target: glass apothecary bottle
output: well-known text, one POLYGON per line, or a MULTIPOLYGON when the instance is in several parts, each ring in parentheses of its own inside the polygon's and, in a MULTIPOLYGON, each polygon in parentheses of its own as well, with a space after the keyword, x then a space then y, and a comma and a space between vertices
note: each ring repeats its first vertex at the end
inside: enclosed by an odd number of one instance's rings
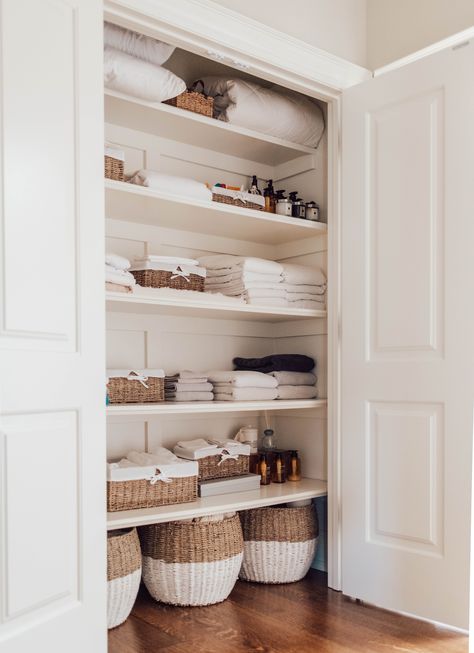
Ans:
POLYGON ((298 454, 298 450, 291 450, 290 455, 290 467, 289 472, 287 478, 288 481, 301 481, 301 461, 298 454))

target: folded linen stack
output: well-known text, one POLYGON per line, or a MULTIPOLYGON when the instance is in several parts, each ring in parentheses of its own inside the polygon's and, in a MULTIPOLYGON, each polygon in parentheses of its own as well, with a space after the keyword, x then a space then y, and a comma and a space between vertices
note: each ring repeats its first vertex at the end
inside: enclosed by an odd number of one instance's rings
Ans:
POLYGON ((303 308, 315 310, 325 310, 326 306, 326 299, 327 281, 323 272, 318 268, 294 264, 283 264, 283 286, 286 292, 286 298, 289 307, 296 308, 303 308))
POLYGON ((127 454, 126 457, 117 462, 108 463, 107 468, 107 477, 109 481, 132 480, 148 477, 150 480, 168 482, 171 476, 175 478, 186 476, 198 475, 198 464, 191 461, 186 461, 178 457, 172 452, 162 447, 158 447, 151 453, 132 451, 127 454))
POLYGON ((170 401, 182 402, 201 401, 212 401, 214 398, 212 384, 208 382, 206 373, 187 371, 183 371, 176 374, 165 377, 165 400, 170 401))
POLYGON ((193 460, 198 460, 205 457, 217 455, 225 453, 230 456, 245 455, 250 455, 250 446, 241 443, 234 440, 229 440, 221 441, 210 439, 199 438, 191 441, 179 441, 174 448, 174 453, 181 458, 193 460))
POLYGON ((153 189, 169 195, 185 196, 200 201, 212 201, 212 191, 203 183, 190 178, 166 174, 149 169, 139 169, 131 178, 129 182, 133 184, 153 189))
POLYGON ((258 305, 286 306, 286 291, 283 285, 283 266, 278 262, 252 257, 242 257, 230 255, 213 255, 199 258, 199 263, 208 270, 205 285, 205 292, 218 292, 228 296, 241 297, 249 304, 258 305))
POLYGON ((130 267, 130 261, 126 258, 113 253, 106 253, 105 258, 105 274, 106 290, 114 292, 132 292, 136 282, 132 274, 128 271, 130 267))
POLYGON ((275 378, 260 372, 252 371, 209 371, 208 378, 213 385, 214 399, 217 401, 243 401, 272 400, 276 399, 278 394, 277 389, 278 382, 275 378))
POLYGON ((317 397, 317 390, 316 386, 317 378, 311 371, 315 366, 315 361, 310 357, 298 354, 277 354, 261 358, 233 358, 234 365, 239 370, 256 370, 256 373, 263 373, 276 381, 277 399, 309 399, 317 397))

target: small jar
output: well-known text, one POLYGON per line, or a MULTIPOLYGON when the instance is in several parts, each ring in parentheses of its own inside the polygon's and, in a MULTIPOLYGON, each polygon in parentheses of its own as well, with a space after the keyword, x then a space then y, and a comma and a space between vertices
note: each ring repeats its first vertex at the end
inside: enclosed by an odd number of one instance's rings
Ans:
POLYGON ((304 219, 306 216, 306 208, 303 200, 299 198, 292 202, 292 217, 297 218, 304 219))
POLYGON ((301 462, 297 450, 292 450, 290 453, 290 467, 289 472, 287 478, 288 481, 301 481, 301 462))
POLYGON ((305 211, 305 215, 306 219, 313 221, 319 221, 320 217, 320 209, 318 204, 313 201, 309 201, 311 202, 306 203, 305 211))
POLYGON ((276 200, 276 214, 292 217, 292 201, 287 198, 281 198, 276 200))
POLYGON ((264 434, 262 440, 262 449, 269 450, 274 450, 276 447, 276 438, 273 429, 265 429, 264 434))

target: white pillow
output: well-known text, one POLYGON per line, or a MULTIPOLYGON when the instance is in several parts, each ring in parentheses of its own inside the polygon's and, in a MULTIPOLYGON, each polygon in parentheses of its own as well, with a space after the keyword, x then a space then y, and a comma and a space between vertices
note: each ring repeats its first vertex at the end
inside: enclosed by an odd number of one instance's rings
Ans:
POLYGON ((311 147, 317 147, 324 132, 324 118, 320 107, 312 100, 290 91, 284 91, 267 88, 245 80, 211 77, 203 79, 205 93, 215 98, 216 110, 214 115, 222 120, 272 136, 311 147))
POLYGON ((166 174, 151 170, 145 169, 141 169, 130 179, 130 183, 139 185, 162 191, 162 192, 189 197, 204 201, 212 201, 212 193, 204 183, 189 178, 166 174))
POLYGON ((186 90, 186 85, 184 81, 166 69, 137 58, 113 48, 105 47, 104 52, 104 83, 107 88, 153 102, 160 102, 175 97, 186 90))
POLYGON ((161 65, 167 61, 173 52, 175 47, 155 39, 104 21, 104 45, 124 52, 156 65, 161 65))

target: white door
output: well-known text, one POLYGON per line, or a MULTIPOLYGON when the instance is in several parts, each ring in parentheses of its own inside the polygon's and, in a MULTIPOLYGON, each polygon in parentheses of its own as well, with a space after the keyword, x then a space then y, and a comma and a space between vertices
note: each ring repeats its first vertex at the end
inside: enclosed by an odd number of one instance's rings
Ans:
POLYGON ((372 79, 343 93, 343 211, 342 432, 342 485, 343 525, 342 588, 346 594, 386 608, 464 628, 468 627, 468 608, 474 378, 474 42, 453 48, 372 79))
POLYGON ((105 451, 104 418, 103 229, 103 131, 101 71, 102 6, 99 0, 1 0, 0 176, 0 651, 7 653, 43 652, 54 653, 102 653, 106 651, 105 592, 105 523, 104 472, 105 451))

